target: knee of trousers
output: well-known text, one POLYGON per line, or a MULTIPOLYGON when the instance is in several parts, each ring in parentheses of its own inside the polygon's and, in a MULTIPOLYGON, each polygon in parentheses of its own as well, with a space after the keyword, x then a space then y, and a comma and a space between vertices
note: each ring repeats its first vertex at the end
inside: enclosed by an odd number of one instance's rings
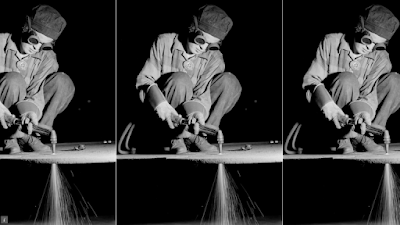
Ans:
POLYGON ((221 74, 221 76, 220 80, 221 84, 224 88, 225 89, 230 89, 235 91, 233 92, 240 94, 242 91, 242 87, 239 81, 235 75, 229 72, 225 72, 221 74))
POLYGON ((71 78, 66 73, 62 72, 58 72, 54 74, 54 76, 53 80, 55 87, 56 85, 57 89, 61 89, 68 90, 68 93, 72 95, 75 93, 75 86, 71 78))
POLYGON ((9 72, 4 75, 4 81, 7 87, 14 90, 15 89, 20 89, 25 90, 26 88, 26 84, 22 75, 17 72, 9 72))
POLYGON ((400 74, 399 74, 396 72, 392 72, 388 74, 387 80, 387 84, 390 85, 391 88, 395 88, 393 89, 396 90, 400 91, 400 90, 398 90, 400 87, 400 74))
POLYGON ((173 73, 172 73, 170 78, 168 82, 169 82, 168 86, 171 85, 178 89, 187 89, 192 90, 193 88, 193 84, 190 78, 186 73, 182 72, 175 72, 173 73))
POLYGON ((335 81, 336 85, 337 85, 344 89, 351 89, 355 88, 359 89, 360 85, 356 77, 353 73, 349 72, 342 72, 337 75, 337 79, 335 81))

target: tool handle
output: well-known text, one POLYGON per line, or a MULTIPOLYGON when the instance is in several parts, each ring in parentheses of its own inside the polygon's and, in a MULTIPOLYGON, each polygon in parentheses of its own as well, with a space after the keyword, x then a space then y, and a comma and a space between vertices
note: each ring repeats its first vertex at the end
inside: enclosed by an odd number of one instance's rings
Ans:
MULTIPOLYGON (((383 137, 386 129, 378 127, 374 125, 367 125, 366 123, 366 132, 373 135, 383 137)), ((355 126, 356 124, 354 119, 342 116, 339 117, 339 121, 342 125, 346 125, 355 126)))
MULTIPOLYGON (((42 125, 34 125, 33 123, 33 132, 35 132, 41 135, 46 136, 50 136, 53 129, 49 127, 42 125)), ((5 115, 5 121, 10 125, 22 125, 22 123, 21 119, 19 119, 13 116, 7 115, 5 115)))
MULTIPOLYGON (((218 134, 218 130, 214 129, 215 128, 208 127, 204 125, 199 124, 199 132, 203 133, 210 136, 217 136, 218 134)), ((176 127, 182 125, 189 125, 189 120, 181 117, 173 116, 172 118, 173 122, 176 127)))

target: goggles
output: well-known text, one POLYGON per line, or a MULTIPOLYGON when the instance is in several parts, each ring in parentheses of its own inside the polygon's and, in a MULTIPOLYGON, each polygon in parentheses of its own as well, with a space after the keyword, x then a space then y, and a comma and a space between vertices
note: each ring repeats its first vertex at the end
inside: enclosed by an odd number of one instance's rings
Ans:
POLYGON ((193 39, 195 44, 202 45, 206 44, 207 42, 208 46, 208 50, 219 50, 220 46, 220 44, 218 43, 210 43, 206 41, 204 37, 201 33, 202 32, 196 32, 197 36, 196 35, 194 39, 193 39))
POLYGON ((377 43, 373 42, 371 37, 368 35, 363 35, 365 36, 361 37, 361 43, 365 45, 369 45, 373 43, 375 44, 374 49, 377 50, 385 50, 386 48, 386 47, 385 43, 377 43))
POLYGON ((32 45, 36 45, 40 43, 41 45, 41 50, 52 50, 53 48, 53 47, 52 43, 44 43, 40 42, 38 37, 37 37, 33 31, 27 33, 29 34, 29 35, 26 40, 28 41, 26 42, 32 45))

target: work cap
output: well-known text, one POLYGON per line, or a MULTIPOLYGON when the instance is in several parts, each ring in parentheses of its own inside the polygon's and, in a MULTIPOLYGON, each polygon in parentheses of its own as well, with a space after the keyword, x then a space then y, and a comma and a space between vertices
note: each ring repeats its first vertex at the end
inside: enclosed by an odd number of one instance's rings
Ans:
POLYGON ((39 5, 34 7, 30 15, 28 16, 31 22, 31 28, 42 34, 55 40, 60 36, 66 25, 65 19, 61 16, 59 12, 50 6, 46 5, 39 5))
POLYGON ((197 15, 195 15, 195 19, 197 23, 199 29, 213 36, 222 40, 224 39, 232 27, 233 23, 230 17, 220 8, 214 5, 205 5, 200 8, 197 15))
POLYGON ((396 31, 399 25, 399 21, 390 10, 385 7, 381 5, 372 5, 367 7, 363 15, 360 16, 361 20, 364 24, 364 28, 388 40, 390 40, 396 31))

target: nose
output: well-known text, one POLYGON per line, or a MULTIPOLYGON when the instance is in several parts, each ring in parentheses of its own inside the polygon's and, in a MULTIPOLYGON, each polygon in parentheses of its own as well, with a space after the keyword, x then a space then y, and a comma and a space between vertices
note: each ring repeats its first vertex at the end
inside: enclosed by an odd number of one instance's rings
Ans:
POLYGON ((376 44, 372 43, 370 45, 366 45, 368 51, 372 51, 370 50, 373 49, 374 45, 376 44))

